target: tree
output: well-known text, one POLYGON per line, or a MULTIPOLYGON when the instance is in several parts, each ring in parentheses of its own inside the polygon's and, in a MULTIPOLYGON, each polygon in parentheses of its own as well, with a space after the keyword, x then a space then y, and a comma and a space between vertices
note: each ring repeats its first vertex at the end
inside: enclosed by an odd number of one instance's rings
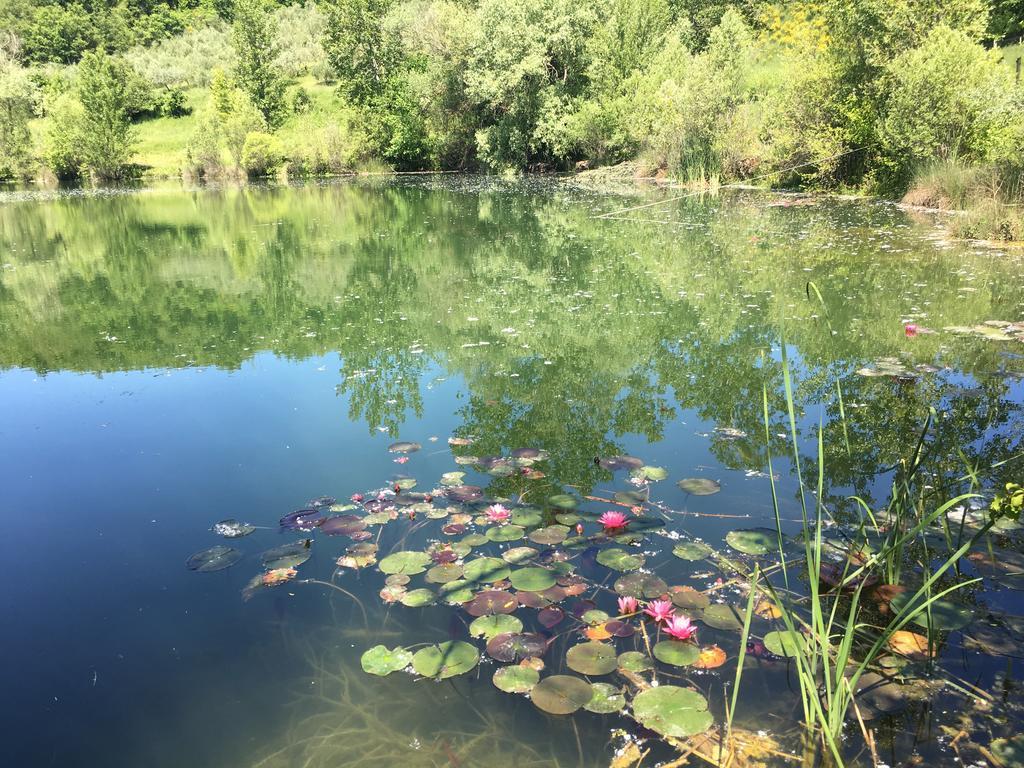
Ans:
POLYGON ((357 105, 365 105, 385 91, 394 71, 401 61, 401 51, 398 40, 384 28, 384 19, 391 7, 393 0, 330 0, 327 11, 327 21, 324 36, 324 47, 328 60, 339 81, 339 89, 348 100, 357 105))
POLYGON ((135 135, 129 119, 132 95, 132 73, 128 65, 101 52, 91 52, 84 55, 78 67, 78 98, 83 108, 82 119, 78 137, 83 168, 100 179, 115 179, 124 176, 131 159, 135 143, 135 135))
POLYGON ((31 137, 28 126, 29 122, 33 115, 37 97, 37 89, 28 76, 28 72, 0 50, 0 176, 19 176, 27 171, 31 155, 31 137))
POLYGON ((237 0, 234 7, 234 18, 232 34, 232 43, 237 56, 235 79, 238 85, 249 97, 271 128, 278 127, 286 116, 285 83, 275 60, 279 53, 276 24, 267 9, 264 0, 237 0))

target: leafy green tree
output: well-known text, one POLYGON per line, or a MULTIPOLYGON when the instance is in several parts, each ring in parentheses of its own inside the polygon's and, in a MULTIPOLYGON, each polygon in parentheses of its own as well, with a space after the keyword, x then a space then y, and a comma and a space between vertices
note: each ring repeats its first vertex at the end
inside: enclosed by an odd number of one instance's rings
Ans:
POLYGON ((36 86, 31 80, 27 71, 0 50, 0 176, 21 176, 28 170, 31 158, 31 135, 29 129, 29 122, 33 116, 38 95, 36 86))
POLYGON ((276 62, 279 51, 276 35, 276 23, 268 11, 265 0, 237 0, 234 7, 232 42, 237 58, 234 74, 237 84, 249 97, 271 128, 279 126, 286 116, 285 83, 276 62))
POLYGON ((77 94, 83 110, 78 139, 83 169, 100 179, 116 179, 125 175, 132 157, 136 139, 133 128, 129 121, 132 93, 132 71, 128 65, 101 52, 89 52, 83 57, 79 65, 77 94))
POLYGON ((1024 0, 995 0, 992 4, 992 11, 988 31, 998 40, 1024 34, 1024 0))
POLYGON ((327 7, 327 19, 324 35, 324 47, 329 62, 338 79, 340 92, 353 104, 364 105, 384 93, 401 59, 400 43, 391 32, 385 29, 384 22, 393 0, 329 0, 327 7))

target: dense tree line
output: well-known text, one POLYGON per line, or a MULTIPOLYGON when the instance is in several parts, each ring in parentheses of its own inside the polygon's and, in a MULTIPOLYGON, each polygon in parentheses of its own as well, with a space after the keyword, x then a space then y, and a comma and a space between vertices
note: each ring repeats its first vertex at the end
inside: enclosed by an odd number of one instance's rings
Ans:
POLYGON ((1005 0, 839 0, 764 2, 753 0, 328 0, 291 4, 252 0, 7 0, 0 19, 0 172, 22 176, 42 164, 62 176, 114 177, 130 171, 138 125, 155 116, 178 117, 199 106, 190 123, 186 170, 208 176, 239 168, 266 174, 286 164, 293 173, 338 172, 375 158, 397 169, 549 170, 609 164, 640 158, 643 168, 699 183, 723 179, 756 179, 779 185, 854 186, 898 194, 935 163, 1001 168, 1017 165, 1024 149, 1024 97, 1010 67, 1000 64, 992 40, 1020 33, 1024 3, 1005 0), (329 103, 313 100, 298 78, 329 84, 336 97, 329 103))

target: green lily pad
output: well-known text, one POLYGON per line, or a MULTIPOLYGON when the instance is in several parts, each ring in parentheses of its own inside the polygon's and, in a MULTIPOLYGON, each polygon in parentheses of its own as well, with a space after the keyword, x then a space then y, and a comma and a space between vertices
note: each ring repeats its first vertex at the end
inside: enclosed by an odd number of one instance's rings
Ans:
POLYGON ((668 586, 664 580, 652 574, 636 573, 631 573, 618 578, 614 584, 614 590, 620 595, 638 598, 651 598, 658 597, 668 591, 668 586))
POLYGON ((708 478, 687 478, 677 482, 678 487, 689 494, 700 496, 712 495, 721 491, 721 486, 719 482, 708 478))
POLYGON ((799 632, 786 630, 768 632, 764 637, 763 641, 765 648, 777 656, 795 657, 805 653, 808 648, 807 638, 799 632))
POLYGON ((485 545, 490 541, 484 534, 472 533, 463 537, 459 542, 463 545, 471 548, 485 545))
POLYGON ((306 562, 311 556, 312 552, 311 547, 306 545, 306 541, 298 541, 276 547, 266 551, 261 556, 261 561, 264 568, 268 570, 273 570, 283 568, 293 568, 306 562))
POLYGON ((575 509, 578 505, 578 500, 573 496, 569 494, 557 494, 548 498, 548 504, 553 507, 560 509, 575 509))
POLYGON ((401 453, 410 453, 418 451, 421 449, 421 445, 416 442, 400 441, 391 444, 388 448, 388 452, 401 453))
POLYGON ((665 736, 680 738, 686 738, 706 731, 713 724, 713 717, 707 709, 708 704, 705 698, 695 691, 671 685, 663 685, 640 692, 632 701, 633 717, 647 728, 665 736))
POLYGON ((548 713, 562 715, 571 714, 590 702, 593 697, 593 690, 591 685, 582 679, 566 675, 555 675, 542 679, 531 691, 531 699, 535 706, 548 713))
POLYGON ((424 578, 429 582, 440 584, 449 583, 461 579, 463 572, 463 567, 455 563, 447 563, 432 567, 427 572, 424 578))
POLYGON ((361 667, 367 673, 379 676, 384 676, 404 669, 412 662, 413 654, 401 646, 393 649, 387 649, 384 645, 378 645, 361 654, 361 667))
POLYGON ((599 642, 590 641, 574 646, 566 652, 566 662, 570 669, 585 675, 595 676, 608 674, 618 667, 615 649, 613 646, 599 642))
POLYGON ((440 481, 440 485, 446 487, 454 487, 462 485, 465 477, 466 473, 461 471, 453 471, 442 474, 440 481))
POLYGON ((642 567, 645 561, 645 557, 639 553, 631 553, 624 549, 612 547, 614 548, 604 549, 597 554, 597 562, 611 569, 621 571, 631 571, 642 567))
POLYGON ((655 482, 663 480, 668 477, 668 472, 665 468, 645 465, 632 471, 630 475, 649 481, 655 482))
POLYGON ((685 561, 697 561, 705 558, 713 552, 712 548, 701 542, 685 542, 675 546, 672 551, 673 555, 685 561))
POLYGON ((660 661, 675 666, 690 666, 699 658, 700 650, 697 644, 674 640, 664 640, 657 643, 653 648, 653 655, 660 661))
POLYGON ((425 607, 434 604, 436 597, 435 593, 428 589, 424 588, 410 590, 402 596, 400 601, 404 606, 414 608, 425 607))
POLYGON ((634 507, 643 505, 648 499, 648 494, 643 491, 630 490, 626 491, 619 491, 614 493, 613 497, 616 502, 634 507))
POLYGON ((407 477, 402 477, 395 480, 394 483, 400 490, 410 490, 416 486, 417 482, 415 478, 407 477))
POLYGON ((655 665, 652 659, 645 654, 637 651, 628 651, 619 655, 617 662, 619 667, 628 671, 639 673, 653 669, 655 665))
POLYGON ((443 679, 463 674, 472 670, 477 666, 479 659, 479 653, 473 645, 462 641, 448 641, 435 645, 429 646, 418 651, 412 656, 412 666, 417 673, 425 677, 443 679))
POLYGON ((554 572, 545 568, 537 567, 527 567, 510 572, 510 579, 512 586, 519 590, 537 592, 543 591, 555 585, 556 577, 554 572))
POLYGON ((596 609, 592 609, 582 613, 581 620, 590 625, 595 625, 602 624, 608 621, 610 617, 608 613, 602 610, 596 609))
POLYGON ((474 599, 475 593, 470 582, 460 579, 455 581, 440 585, 438 589, 438 593, 443 602, 449 605, 459 605, 467 603, 474 599))
MULTIPOLYGON (((237 563, 242 557, 242 552, 237 549, 221 545, 213 547, 191 555, 186 562, 186 567, 190 570, 201 572, 213 572, 223 570, 237 563)), ((284 567, 294 567, 292 566, 280 566, 284 567)))
POLYGON ((707 595, 692 588, 686 587, 673 588, 671 595, 672 602, 678 607, 688 610, 702 610, 710 607, 710 599, 707 595))
POLYGON ((493 542, 508 542, 521 539, 525 534, 525 529, 518 525, 500 525, 491 527, 486 530, 486 534, 487 539, 493 542))
POLYGON ((704 609, 700 617, 705 624, 714 628, 724 630, 738 630, 742 628, 744 621, 744 616, 734 606, 726 604, 713 604, 704 609))
POLYGON ((726 534, 726 542, 734 549, 745 554, 758 556, 777 551, 779 542, 778 533, 775 529, 766 528, 735 529, 726 534))
POLYGON ((488 640, 498 635, 508 633, 519 633, 523 628, 522 621, 513 615, 503 614, 492 614, 478 617, 469 625, 469 634, 474 637, 482 637, 488 640))
POLYGON ((537 633, 501 633, 489 639, 486 648, 487 654, 498 661, 509 662, 519 661, 524 659, 542 656, 547 651, 548 641, 544 635, 537 633))
POLYGON ((480 557, 465 563, 463 569, 465 579, 471 582, 490 583, 507 579, 510 575, 510 570, 505 562, 499 558, 487 557, 480 557))
POLYGON ((610 714, 622 710, 626 703, 625 697, 620 689, 606 683, 595 683, 591 685, 593 692, 592 698, 584 707, 587 711, 598 714, 610 714))
POLYGON ((540 678, 539 672, 532 668, 515 665, 503 667, 496 670, 492 678, 493 684, 500 690, 510 693, 529 693, 537 684, 540 678))
POLYGON ((535 557, 539 554, 538 550, 534 548, 525 546, 511 548, 502 553, 502 559, 506 562, 512 565, 518 565, 527 562, 535 557))
MULTIPOLYGON (((963 604, 944 599, 940 599, 931 603, 928 610, 920 609, 911 621, 919 626, 927 628, 929 624, 929 610, 931 615, 931 628, 943 631, 950 631, 959 629, 968 625, 974 618, 973 609, 963 604)), ((897 612, 902 612, 913 596, 911 592, 905 592, 896 596, 891 602, 892 609, 897 612)))
POLYGON ((575 525, 584 519, 581 515, 575 512, 560 512, 555 515, 555 520, 562 525, 571 526, 575 525))
POLYGON ((546 527, 537 529, 529 533, 528 538, 535 543, 545 545, 556 545, 564 541, 569 532, 568 526, 562 525, 552 525, 546 527))
POLYGON ((431 561, 431 557, 424 552, 416 551, 402 551, 390 555, 382 559, 378 565, 379 570, 386 574, 392 574, 399 573, 413 575, 424 572, 431 561))
POLYGON ((540 525, 543 520, 542 513, 537 509, 530 507, 524 507, 513 510, 510 523, 528 528, 540 525))

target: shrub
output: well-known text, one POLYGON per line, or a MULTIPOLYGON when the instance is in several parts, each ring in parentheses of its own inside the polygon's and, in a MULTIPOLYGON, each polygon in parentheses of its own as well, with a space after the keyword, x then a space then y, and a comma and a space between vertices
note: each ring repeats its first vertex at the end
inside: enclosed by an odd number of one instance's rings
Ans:
POLYGON ((940 25, 932 30, 921 45, 896 57, 887 69, 892 89, 886 102, 882 136, 887 168, 893 186, 906 188, 912 169, 935 159, 959 158, 970 163, 981 162, 1008 153, 1007 142, 1012 141, 1014 123, 1024 119, 1024 113, 1014 102, 1012 76, 1008 68, 1001 67, 995 52, 985 50, 964 33, 940 25))
POLYGON ((57 96, 49 103, 43 150, 43 160, 58 178, 67 180, 79 177, 84 161, 80 151, 79 135, 84 119, 84 107, 73 95, 66 93, 57 96))
POLYGON ((100 179, 119 178, 125 174, 133 152, 135 137, 128 118, 133 96, 132 71, 125 63, 111 58, 102 53, 91 52, 84 56, 79 66, 77 96, 83 108, 78 139, 83 167, 100 179))
POLYGON ((29 121, 33 117, 38 99, 38 90, 27 72, 0 49, 0 177, 14 177, 24 175, 28 170, 31 158, 31 136, 29 130, 29 121))
POLYGON ((190 113, 186 100, 185 95, 181 88, 174 87, 166 90, 161 98, 160 111, 162 115, 173 118, 182 117, 190 113))
POLYGON ((207 110, 200 115, 195 129, 186 146, 186 173, 201 178, 212 178, 221 175, 224 169, 221 150, 221 132, 219 118, 213 110, 207 110))
POLYGON ((251 132, 246 136, 242 152, 242 166, 250 177, 264 177, 272 175, 282 166, 284 159, 278 141, 273 135, 260 132, 251 132))
POLYGON ((308 91, 303 87, 299 86, 292 95, 291 102, 291 108, 294 113, 305 113, 309 111, 312 105, 312 98, 308 91))

